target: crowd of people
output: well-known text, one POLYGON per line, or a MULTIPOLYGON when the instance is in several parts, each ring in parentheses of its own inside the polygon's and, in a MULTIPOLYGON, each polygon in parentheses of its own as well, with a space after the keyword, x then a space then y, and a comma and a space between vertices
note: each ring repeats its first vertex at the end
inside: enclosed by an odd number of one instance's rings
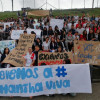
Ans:
MULTIPOLYGON (((40 23, 40 24, 35 27, 34 25, 36 22, 34 18, 30 17, 30 18, 26 16, 22 17, 19 16, 18 19, 14 19, 12 16, 12 18, 8 18, 4 20, 1 19, 0 22, 0 41, 7 40, 12 40, 11 38, 12 30, 24 30, 24 34, 27 34, 27 28, 33 29, 35 28, 41 30, 41 36, 42 37, 38 38, 35 37, 34 43, 31 48, 28 49, 28 53, 24 56, 25 62, 23 66, 38 66, 38 53, 39 51, 48 52, 66 52, 66 51, 70 52, 74 52, 74 40, 87 41, 100 41, 100 16, 96 17, 93 15, 94 16, 90 16, 87 14, 83 13, 82 17, 76 16, 78 15, 73 16, 69 15, 61 16, 56 16, 55 19, 62 19, 64 20, 63 27, 60 31, 59 29, 60 28, 56 25, 54 29, 50 25, 50 20, 55 17, 51 16, 43 17, 39 18, 37 22, 40 23), (6 25, 5 29, 3 24, 6 22, 14 22, 9 25, 11 26, 6 25)), ((5 68, 11 66, 8 64, 4 64, 3 61, 6 58, 10 51, 9 48, 5 48, 3 53, 0 52, 0 64, 2 68, 5 68)), ((33 31, 30 33, 35 35, 37 34, 33 31)), ((16 40, 16 47, 18 43, 18 40, 16 40)), ((64 62, 65 64, 65 59, 64 62)))
MULTIPOLYGON (((26 67, 38 66, 38 53, 39 51, 46 52, 70 52, 74 53, 74 42, 75 40, 86 41, 100 41, 100 16, 96 17, 93 15, 94 16, 90 16, 87 14, 83 13, 82 17, 80 17, 76 15, 75 16, 71 15, 60 16, 56 16, 55 19, 63 19, 64 21, 63 26, 64 27, 60 30, 58 26, 56 25, 54 29, 50 25, 50 20, 55 17, 52 16, 42 17, 37 20, 38 23, 41 23, 35 27, 34 25, 36 22, 36 20, 34 18, 25 16, 21 17, 18 13, 18 19, 14 19, 12 16, 12 18, 8 18, 4 20, 1 19, 0 22, 0 41, 8 40, 12 40, 11 36, 12 32, 12 30, 24 30, 24 33, 22 34, 27 34, 27 28, 33 29, 35 28, 39 30, 41 30, 41 37, 39 38, 36 37, 36 33, 33 31, 30 33, 35 35, 35 38, 34 43, 31 48, 30 46, 28 49, 28 51, 26 54, 23 58, 24 59, 24 63, 23 66, 26 67), (4 23, 6 23, 7 22, 14 22, 9 25, 11 26, 7 25, 4 29, 4 23)), ((5 68, 14 67, 14 66, 9 64, 3 63, 4 59, 9 55, 10 51, 8 47, 7 46, 2 54, 0 51, 0 66, 1 68, 5 68)), ((64 59, 63 64, 71 64, 70 60, 68 59, 64 59)), ((16 42, 16 47, 17 45, 19 40, 15 40, 16 42)), ((75 96, 75 93, 71 95, 75 96)), ((16 66, 19 67, 21 66, 16 66)), ((30 98, 32 98, 31 96, 30 98)))

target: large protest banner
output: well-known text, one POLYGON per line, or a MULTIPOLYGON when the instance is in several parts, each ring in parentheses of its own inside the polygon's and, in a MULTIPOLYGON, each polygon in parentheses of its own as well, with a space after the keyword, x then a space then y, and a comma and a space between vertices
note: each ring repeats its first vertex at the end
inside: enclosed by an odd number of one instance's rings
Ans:
POLYGON ((17 67, 22 66, 23 66, 24 61, 23 57, 27 52, 29 47, 32 47, 32 45, 34 42, 35 35, 31 34, 32 35, 25 34, 27 35, 22 34, 20 37, 19 42, 16 48, 12 50, 12 52, 7 56, 3 62, 4 63, 8 63, 13 65, 17 67))
POLYGON ((78 63, 90 63, 92 65, 100 65, 100 42, 94 41, 75 41, 74 44, 74 49, 75 55, 74 59, 75 57, 75 62, 78 63))
POLYGON ((25 33, 24 32, 24 30, 12 30, 11 37, 13 39, 19 39, 21 34, 25 33))
POLYGON ((23 67, 18 68, 20 67, 6 69, 0 69, 0 96, 20 96, 24 97, 35 96, 43 95, 54 94, 71 93, 92 93, 91 85, 90 72, 89 68, 89 64, 71 64, 67 65, 54 65, 38 67, 27 67, 21 68, 23 67))
POLYGON ((71 63, 73 63, 73 56, 72 52, 67 52, 59 53, 45 52, 39 52, 38 55, 38 64, 39 66, 43 64, 48 65, 62 64, 63 64, 63 60, 68 59, 70 59, 71 63))
POLYGON ((15 48, 15 40, 9 40, 5 41, 0 41, 0 50, 2 54, 4 52, 4 48, 9 48, 10 52, 11 51, 15 48))
POLYGON ((64 20, 60 19, 51 19, 50 22, 50 27, 51 25, 53 29, 54 29, 56 25, 57 25, 60 30, 63 28, 64 20))

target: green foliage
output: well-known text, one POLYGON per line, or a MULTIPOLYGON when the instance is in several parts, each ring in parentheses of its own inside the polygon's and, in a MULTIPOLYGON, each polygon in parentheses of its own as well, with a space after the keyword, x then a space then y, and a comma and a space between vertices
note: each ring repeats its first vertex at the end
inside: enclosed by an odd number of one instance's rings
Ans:
MULTIPOLYGON (((88 13, 91 17, 94 13, 95 16, 100 16, 100 8, 95 8, 93 9, 73 9, 69 10, 71 9, 63 10, 53 10, 53 16, 62 16, 70 14, 71 15, 75 15, 82 16, 82 14, 83 12, 87 14, 88 13)), ((14 12, 0 12, 0 19, 6 20, 5 19, 13 17, 13 18, 17 18, 17 12, 16 11, 14 12)), ((27 17, 39 18, 41 17, 33 16, 29 16, 27 17)), ((23 13, 21 12, 20 12, 21 14, 23 13)))

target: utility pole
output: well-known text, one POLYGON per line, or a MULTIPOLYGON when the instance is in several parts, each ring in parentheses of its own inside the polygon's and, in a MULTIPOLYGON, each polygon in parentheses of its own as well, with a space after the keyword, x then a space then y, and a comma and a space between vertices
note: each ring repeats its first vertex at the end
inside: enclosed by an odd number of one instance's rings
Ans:
POLYGON ((34 1, 34 10, 35 8, 35 0, 34 1))
POLYGON ((84 1, 84 10, 85 8, 85 0, 84 1))
POLYGON ((60 0, 58 0, 58 9, 60 9, 60 0))
POLYGON ((3 5, 2 0, 0 0, 2 8, 2 13, 3 11, 3 5))
POLYGON ((13 10, 13 0, 12 1, 12 12, 13 10))
POLYGON ((23 9, 24 7, 24 0, 23 1, 23 9))
POLYGON ((71 10, 73 5, 73 0, 71 0, 71 10))
POLYGON ((92 2, 92 8, 94 8, 94 0, 92 2))
POLYGON ((99 0, 97 0, 97 8, 99 8, 99 4, 98 6, 99 3, 99 0))
POLYGON ((47 4, 48 4, 47 0, 46 1, 46 11, 47 9, 47 4))

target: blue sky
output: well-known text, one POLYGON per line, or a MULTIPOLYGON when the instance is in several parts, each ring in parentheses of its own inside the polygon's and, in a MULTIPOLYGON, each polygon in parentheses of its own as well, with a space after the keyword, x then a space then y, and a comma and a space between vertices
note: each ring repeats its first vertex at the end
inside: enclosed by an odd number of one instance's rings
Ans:
MULTIPOLYGON (((51 0, 47 0, 48 2, 49 3, 57 8, 59 7, 58 2, 59 1, 60 1, 60 8, 63 9, 70 9, 71 7, 71 1, 73 1, 72 8, 84 8, 84 0, 51 0)), ((12 6, 10 5, 12 5, 11 0, 4 0, 0 0, 1 1, 2 1, 3 7, 3 11, 11 11, 12 10, 12 6)), ((21 9, 23 6, 23 0, 14 0, 14 10, 21 10, 21 9)), ((24 7, 29 7, 34 8, 34 0, 24 0, 25 4, 24 2, 24 7)), ((38 8, 42 6, 40 5, 42 5, 47 1, 45 0, 35 0, 35 7, 38 8)), ((86 9, 87 8, 91 8, 92 6, 92 0, 85 0, 86 1, 85 4, 86 9)), ((97 7, 97 0, 95 0, 94 7, 97 7)), ((0 11, 2 11, 2 9, 1 2, 0 3, 0 11)), ((52 7, 48 5, 48 9, 52 8, 52 7)), ((99 2, 99 8, 100 6, 100 0, 98 0, 99 2)), ((44 9, 46 9, 46 6, 43 6, 44 9)))

